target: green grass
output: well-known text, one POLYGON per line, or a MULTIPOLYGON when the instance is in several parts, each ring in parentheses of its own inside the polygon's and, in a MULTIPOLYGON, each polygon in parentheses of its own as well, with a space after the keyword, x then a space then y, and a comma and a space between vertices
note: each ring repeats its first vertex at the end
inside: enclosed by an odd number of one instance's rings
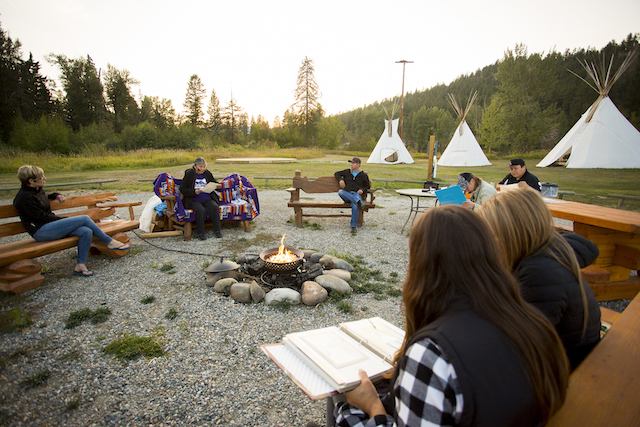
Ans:
POLYGON ((71 329, 76 327, 80 325, 83 321, 89 320, 93 324, 97 324, 106 322, 112 311, 107 307, 102 307, 93 311, 89 308, 85 308, 71 313, 66 320, 65 329, 71 329))
MULTIPOLYGON (((295 170, 301 170, 303 175, 311 177, 331 175, 340 168, 348 168, 346 159, 354 155, 365 157, 370 153, 359 152, 339 153, 308 149, 292 149, 274 150, 267 153, 259 150, 246 150, 239 147, 226 148, 215 151, 140 150, 126 153, 109 153, 105 156, 73 156, 69 157, 39 154, 0 152, 0 187, 19 186, 15 174, 21 164, 37 164, 45 170, 49 183, 88 181, 104 179, 108 170, 108 178, 117 178, 119 182, 107 183, 102 186, 62 187, 63 191, 150 191, 153 179, 161 172, 168 172, 180 178, 196 156, 204 156, 208 161, 215 177, 223 177, 235 172, 248 177, 257 189, 284 189, 290 187, 291 180, 269 179, 268 186, 265 179, 254 179, 255 176, 280 176, 293 177, 295 170), (314 160, 294 163, 278 164, 236 164, 216 163, 214 159, 225 157, 266 157, 295 157, 299 160, 314 160), (335 161, 344 160, 344 165, 335 161)), ((640 190, 636 183, 640 181, 640 169, 568 169, 561 167, 535 168, 544 153, 537 153, 536 158, 526 156, 527 168, 543 182, 553 182, 559 185, 560 190, 575 191, 576 196, 565 196, 565 199, 613 207, 617 206, 617 199, 602 198, 608 194, 624 194, 640 196, 640 190)), ((508 172, 508 160, 513 156, 489 156, 492 166, 462 168, 438 166, 435 181, 443 183, 455 183, 460 172, 470 172, 489 182, 499 182, 508 172)), ((410 165, 382 165, 364 164, 363 169, 373 178, 423 181, 427 179, 427 156, 414 154, 415 163, 410 165)), ((417 187, 417 184, 397 183, 390 182, 386 187, 390 189, 417 187)), ((624 209, 640 211, 640 202, 626 202, 624 209)), ((0 192, 0 197, 14 198, 16 191, 0 192)), ((372 181, 373 188, 385 188, 384 182, 372 181)))
POLYGON ((130 361, 139 359, 140 357, 151 358, 164 356, 165 353, 158 335, 147 337, 141 337, 134 335, 126 335, 121 338, 115 340, 103 348, 104 353, 112 355, 121 361, 130 361))
POLYGON ((139 301, 143 304, 150 304, 154 302, 156 298, 152 295, 147 295, 149 296, 146 296, 142 299, 139 301))
POLYGON ((0 314, 0 332, 4 333, 7 332, 13 332, 21 330, 33 324, 33 322, 29 315, 25 310, 18 308, 0 314))
POLYGON ((50 369, 46 369, 37 372, 22 381, 22 385, 26 388, 34 388, 39 386, 43 384, 50 378, 51 374, 50 369))
POLYGON ((166 314, 165 313, 165 318, 169 320, 173 320, 177 318, 179 314, 178 315, 178 311, 174 308, 170 308, 166 314))

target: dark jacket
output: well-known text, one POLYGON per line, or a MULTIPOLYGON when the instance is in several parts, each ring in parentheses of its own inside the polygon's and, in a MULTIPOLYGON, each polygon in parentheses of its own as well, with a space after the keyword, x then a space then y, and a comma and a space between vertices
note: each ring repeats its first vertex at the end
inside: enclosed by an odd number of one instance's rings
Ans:
POLYGON ((52 213, 49 201, 55 199, 60 193, 53 193, 47 196, 45 192, 42 188, 36 188, 23 184, 13 201, 13 205, 18 213, 20 217, 24 229, 32 236, 45 224, 62 218, 52 213))
POLYGON ((531 187, 537 190, 537 191, 541 191, 541 185, 537 177, 536 177, 527 170, 521 178, 517 179, 510 174, 507 175, 499 184, 515 184, 523 181, 527 183, 531 187))
POLYGON ((334 174, 335 177, 339 182, 342 178, 345 182, 345 190, 350 191, 357 192, 358 190, 362 190, 364 195, 370 187, 370 182, 367 174, 362 170, 354 177, 350 168, 345 170, 339 171, 334 174))
MULTIPOLYGON (((521 285, 523 298, 543 312, 555 327, 564 345, 573 370, 597 343, 600 336, 600 312, 598 304, 592 291, 583 279, 580 284, 571 271, 563 266, 550 255, 544 253, 526 258, 513 270, 521 285), (583 329, 583 304, 579 286, 583 286, 587 299, 588 317, 586 335, 582 339, 583 329)), ((599 253, 597 246, 586 238, 574 233, 561 234, 574 250, 581 269, 593 263, 599 253)))
MULTIPOLYGON (((180 186, 180 191, 183 196, 183 206, 187 209, 191 209, 193 200, 195 196, 195 182, 197 174, 193 167, 185 171, 184 177, 180 186)), ((207 181, 207 183, 212 182, 217 182, 209 170, 205 170, 203 174, 207 181)), ((219 198, 215 191, 210 193, 212 199, 219 204, 219 198)))
MULTIPOLYGON (((536 426, 541 421, 533 391, 524 369, 522 359, 513 343, 498 327, 481 317, 471 309, 462 310, 450 310, 443 316, 418 331, 411 339, 410 344, 429 337, 441 347, 447 360, 453 365, 463 397, 464 406, 460 426, 536 426)), ((405 369, 407 358, 403 357, 399 360, 398 368, 405 369)), ((428 385, 430 379, 423 376, 422 380, 428 385)))

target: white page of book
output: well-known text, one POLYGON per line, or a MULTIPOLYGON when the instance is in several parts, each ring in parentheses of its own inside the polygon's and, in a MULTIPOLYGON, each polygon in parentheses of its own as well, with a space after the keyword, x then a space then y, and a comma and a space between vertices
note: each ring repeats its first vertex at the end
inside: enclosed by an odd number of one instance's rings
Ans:
POLYGON ((393 368, 393 367, 367 348, 359 344, 345 333, 336 327, 329 327, 315 330, 290 334, 283 339, 285 345, 293 345, 310 359, 338 385, 339 389, 350 384, 357 384, 360 380, 358 369, 364 369, 370 377, 374 377, 393 368))
POLYGON ((315 372, 308 366, 292 351, 284 345, 270 345, 261 349, 271 356, 279 367, 298 384, 299 387, 311 398, 316 400, 336 393, 336 389, 315 372))
POLYGON ((405 334, 403 330, 379 317, 365 319, 344 323, 339 325, 340 329, 364 344, 381 357, 390 363, 395 355, 400 348, 404 339, 405 334))

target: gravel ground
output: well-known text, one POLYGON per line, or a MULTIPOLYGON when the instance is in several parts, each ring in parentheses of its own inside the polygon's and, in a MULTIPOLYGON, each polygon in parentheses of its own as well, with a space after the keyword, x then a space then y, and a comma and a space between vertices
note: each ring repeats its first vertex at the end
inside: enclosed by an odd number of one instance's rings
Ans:
MULTIPOLYGON (((377 301, 372 294, 354 295, 348 300, 355 310, 348 315, 329 302, 317 307, 295 306, 286 311, 261 305, 244 305, 220 295, 205 285, 206 273, 202 270, 218 255, 233 257, 242 253, 254 253, 279 244, 280 237, 286 233, 286 246, 363 257, 369 269, 378 269, 399 287, 404 280, 408 257, 408 235, 400 233, 409 209, 409 200, 390 191, 377 192, 376 208, 365 215, 365 225, 355 236, 349 233, 348 218, 310 218, 321 227, 297 228, 289 222, 293 210, 285 206, 289 196, 283 191, 260 191, 261 212, 250 235, 234 224, 222 229, 223 239, 215 239, 210 229, 207 241, 183 242, 180 237, 139 239, 139 231, 128 233, 135 248, 123 258, 115 259, 101 255, 89 257, 88 266, 96 275, 86 278, 71 275, 76 255, 74 248, 39 258, 46 278, 40 287, 21 295, 0 294, 3 315, 17 307, 28 312, 34 324, 16 332, 0 333, 0 425, 92 426, 97 425, 187 425, 300 426, 311 420, 324 422, 325 402, 312 402, 258 349, 260 344, 277 343, 287 333, 317 328, 366 317, 379 316, 403 328, 400 296, 377 301), (168 355, 122 363, 102 350, 107 344, 125 335, 155 336, 168 355), (87 321, 72 329, 64 329, 69 313, 85 308, 93 310, 106 307, 112 311, 106 323, 96 324, 87 321), (39 385, 28 385, 28 379, 47 370, 50 377, 39 385), (148 295, 156 298, 152 304, 140 303, 148 295), (178 313, 174 320, 165 317, 172 308, 178 313), (173 265, 171 272, 163 272, 161 266, 173 265)), ((150 194, 119 194, 119 201, 144 201, 136 210, 137 219, 150 194)), ((608 307, 620 312, 629 301, 607 302, 608 307)), ((330 194, 313 198, 333 200, 338 196, 330 194)), ((118 209, 118 215, 128 219, 128 210, 118 209)))

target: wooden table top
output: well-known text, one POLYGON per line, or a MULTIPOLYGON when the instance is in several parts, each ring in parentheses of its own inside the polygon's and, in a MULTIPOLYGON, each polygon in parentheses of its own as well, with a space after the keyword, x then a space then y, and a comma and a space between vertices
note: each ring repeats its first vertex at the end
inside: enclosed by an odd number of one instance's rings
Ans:
POLYGON ((625 210, 575 202, 545 198, 548 207, 554 217, 570 220, 576 222, 619 231, 638 234, 640 233, 640 213, 625 210))
POLYGON ((568 396, 563 407, 552 417, 547 426, 640 426, 640 368, 638 364, 640 360, 640 296, 637 296, 614 323, 602 340, 570 376, 568 396))

